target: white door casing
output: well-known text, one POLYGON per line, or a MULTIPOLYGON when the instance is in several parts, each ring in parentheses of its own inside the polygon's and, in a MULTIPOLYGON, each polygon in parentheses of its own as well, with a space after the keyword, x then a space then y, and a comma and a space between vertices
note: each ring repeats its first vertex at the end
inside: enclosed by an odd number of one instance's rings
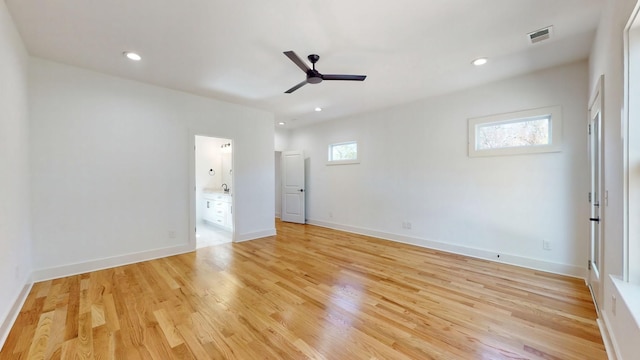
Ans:
POLYGON ((603 245, 602 247, 603 208, 606 204, 603 203, 602 154, 602 129, 603 77, 601 76, 598 82, 596 90, 589 111, 588 139, 589 151, 590 177, 590 191, 589 195, 590 207, 590 236, 588 270, 588 284, 591 290, 597 309, 602 303, 602 273, 603 245))
POLYGON ((303 151, 283 151, 281 157, 282 179, 282 200, 281 221, 305 224, 305 180, 304 157, 303 151))

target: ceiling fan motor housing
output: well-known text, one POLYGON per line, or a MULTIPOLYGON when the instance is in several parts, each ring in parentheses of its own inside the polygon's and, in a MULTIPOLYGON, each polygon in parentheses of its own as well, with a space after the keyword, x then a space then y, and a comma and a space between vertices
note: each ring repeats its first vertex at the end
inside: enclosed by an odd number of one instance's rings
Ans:
POLYGON ((322 82, 322 76, 318 71, 314 70, 309 70, 307 73, 307 83, 314 84, 316 84, 322 82))

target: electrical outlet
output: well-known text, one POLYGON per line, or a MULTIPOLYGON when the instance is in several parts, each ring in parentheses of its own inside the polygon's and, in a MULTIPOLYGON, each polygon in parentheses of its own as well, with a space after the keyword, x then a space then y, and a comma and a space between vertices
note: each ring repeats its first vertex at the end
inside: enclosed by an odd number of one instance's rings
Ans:
POLYGON ((550 250, 552 249, 551 242, 548 240, 543 240, 543 249, 546 250, 550 250))
POLYGON ((616 306, 617 300, 615 295, 612 295, 612 307, 611 305, 612 310, 612 314, 615 315, 616 315, 616 306))
POLYGON ((333 213, 331 212, 330 211, 328 215, 329 217, 330 218, 332 219, 333 217, 333 213))
POLYGON ((168 236, 171 240, 172 239, 176 238, 176 232, 172 230, 169 230, 168 232, 168 236))
POLYGON ((406 224, 406 228, 410 230, 412 227, 412 226, 411 222, 407 222, 406 224))

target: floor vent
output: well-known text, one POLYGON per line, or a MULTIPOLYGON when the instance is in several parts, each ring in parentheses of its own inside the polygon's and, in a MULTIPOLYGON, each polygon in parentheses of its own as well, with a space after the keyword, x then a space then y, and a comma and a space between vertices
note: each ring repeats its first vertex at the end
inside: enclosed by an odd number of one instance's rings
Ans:
POLYGON ((553 32, 553 27, 551 26, 547 26, 549 27, 542 28, 527 34, 529 40, 531 44, 535 44, 541 42, 550 38, 553 32))

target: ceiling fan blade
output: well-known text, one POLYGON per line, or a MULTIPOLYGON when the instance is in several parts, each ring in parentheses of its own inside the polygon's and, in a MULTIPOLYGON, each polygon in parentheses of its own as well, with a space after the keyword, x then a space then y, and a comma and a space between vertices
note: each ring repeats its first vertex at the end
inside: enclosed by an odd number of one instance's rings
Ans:
POLYGON ((291 93, 295 91, 301 87, 307 84, 307 81, 305 80, 291 88, 284 93, 291 93))
POLYGON ((305 62, 297 56, 297 54, 293 51, 287 51, 283 53, 299 67, 306 73, 311 70, 305 62))
POLYGON ((326 75, 322 75, 322 79, 325 80, 344 80, 359 81, 363 81, 366 79, 366 75, 348 75, 332 74, 328 74, 326 75))

